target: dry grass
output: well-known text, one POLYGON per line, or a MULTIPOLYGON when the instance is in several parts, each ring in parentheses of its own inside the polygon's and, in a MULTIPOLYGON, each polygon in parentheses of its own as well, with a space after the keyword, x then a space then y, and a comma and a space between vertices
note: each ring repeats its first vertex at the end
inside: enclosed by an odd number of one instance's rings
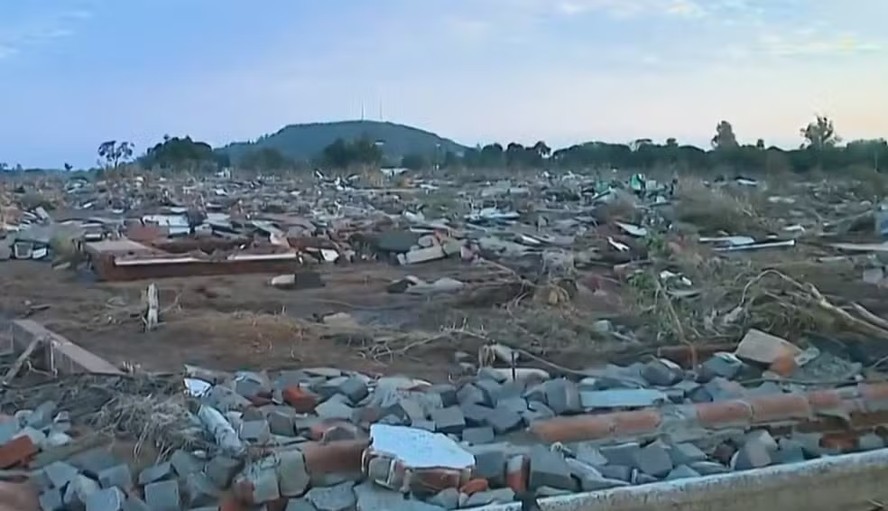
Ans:
POLYGON ((710 234, 724 233, 752 235, 769 233, 772 229, 771 221, 760 214, 756 202, 755 192, 742 193, 730 191, 726 188, 714 188, 706 185, 701 179, 681 179, 677 192, 676 219, 682 222, 694 225, 703 233, 710 234))

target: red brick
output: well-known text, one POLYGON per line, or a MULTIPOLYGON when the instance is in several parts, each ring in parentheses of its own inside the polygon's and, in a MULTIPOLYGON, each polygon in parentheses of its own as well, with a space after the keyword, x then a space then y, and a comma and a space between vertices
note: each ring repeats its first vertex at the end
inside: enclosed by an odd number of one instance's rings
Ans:
POLYGON ((815 412, 840 410, 844 408, 844 405, 841 394, 835 389, 826 389, 807 392, 806 396, 812 411, 815 412))
POLYGON ((365 436, 363 431, 355 425, 349 422, 341 420, 326 420, 313 425, 310 429, 310 438, 313 440, 326 442, 342 440, 352 440, 361 438, 365 436))
POLYGON ((242 503, 233 495, 228 495, 224 496, 220 502, 220 506, 219 507, 220 511, 247 511, 247 506, 242 503))
POLYGON ((458 488, 468 480, 471 474, 468 470, 464 475, 463 470, 442 468, 432 468, 428 469, 418 469, 410 471, 409 479, 410 483, 410 488, 415 492, 439 492, 448 488, 458 488))
POLYGON ((612 421, 613 429, 613 433, 616 438, 624 438, 639 435, 644 435, 656 433, 662 420, 659 410, 637 410, 639 411, 619 412, 610 414, 612 421))
POLYGON ((461 487, 460 487, 459 491, 468 495, 472 495, 479 492, 486 491, 490 488, 487 479, 477 478, 469 481, 461 487))
POLYGON ((787 354, 788 355, 783 355, 775 359, 770 365, 769 370, 781 376, 786 377, 790 376, 798 367, 796 362, 795 357, 787 354))
POLYGON ((516 455, 509 459, 506 466, 506 485, 513 490, 517 495, 527 491, 529 474, 529 459, 523 455, 516 455))
POLYGON ((748 403, 740 400, 727 401, 708 403, 701 403, 696 405, 697 413, 700 424, 704 427, 718 429, 739 426, 747 426, 751 423, 752 417, 752 410, 748 403))
POLYGON ((339 472, 352 473, 360 471, 363 451, 369 446, 369 440, 363 439, 361 440, 347 440, 330 442, 325 444, 314 442, 308 442, 300 446, 305 458, 306 467, 311 474, 315 475, 339 472))
POLYGON ((7 469, 16 466, 26 464, 32 456, 38 452, 37 448, 28 436, 20 436, 8 442, 0 447, 0 469, 7 469))
POLYGON ((308 413, 313 411, 317 405, 318 398, 313 394, 298 386, 291 386, 283 390, 282 393, 283 400, 297 412, 300 413, 308 413))
POLYGON ((870 384, 863 383, 858 385, 860 395, 866 410, 872 412, 884 410, 888 410, 888 384, 884 383, 870 384))
POLYGON ((615 426, 610 413, 600 415, 586 415, 571 417, 556 417, 551 419, 533 422, 529 428, 532 433, 545 442, 563 442, 605 439, 613 436, 615 426))
POLYGON ((808 400, 803 394, 779 394, 771 396, 762 396, 751 398, 748 401, 752 409, 753 423, 758 424, 809 419, 812 413, 808 400))
POLYGON ((844 453, 852 451, 856 449, 858 445, 858 438, 856 433, 852 432, 842 432, 838 433, 830 433, 824 434, 820 441, 820 446, 829 449, 833 449, 844 453))

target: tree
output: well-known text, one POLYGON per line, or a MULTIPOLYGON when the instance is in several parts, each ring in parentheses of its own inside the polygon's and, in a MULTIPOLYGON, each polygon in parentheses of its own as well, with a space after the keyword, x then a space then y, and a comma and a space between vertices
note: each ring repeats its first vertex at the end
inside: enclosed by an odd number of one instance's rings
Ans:
POLYGON ((111 140, 101 143, 97 150, 98 156, 105 161, 106 168, 116 168, 126 161, 131 158, 133 154, 134 146, 131 142, 125 141, 118 142, 115 140, 111 140))
POLYGON ((505 162, 504 148, 498 143, 492 143, 494 144, 489 144, 483 147, 480 151, 479 165, 483 167, 491 168, 504 166, 505 162))
POLYGON ((714 149, 733 149, 738 147, 738 143, 731 124, 727 121, 723 120, 719 122, 716 128, 716 135, 711 139, 711 144, 714 149))
POLYGON ((525 149, 523 145, 515 142, 510 142, 507 146, 505 153, 506 166, 513 167, 523 166, 525 163, 525 149))
POLYGON ((551 155, 552 149, 543 141, 537 141, 532 148, 535 153, 542 159, 547 158, 551 155))
POLYGON ((765 143, 763 139, 759 138, 756 142, 756 149, 761 150, 765 150, 765 143))
POLYGON ((0 162, 0 171, 5 171, 9 169, 9 165, 8 164, 4 162, 0 162))
POLYGON ((148 149, 145 155, 139 159, 140 163, 147 168, 159 167, 164 169, 186 167, 195 167, 204 164, 215 165, 216 159, 212 147, 207 143, 193 141, 190 136, 182 138, 165 135, 162 142, 148 149))
POLYGON ((804 127, 800 129, 800 134, 805 140, 803 147, 810 148, 819 151, 836 146, 842 140, 835 131, 833 121, 826 116, 816 115, 816 119, 804 127))
POLYGON ((266 147, 251 152, 244 156, 240 163, 240 165, 247 169, 261 171, 273 171, 286 169, 292 167, 293 162, 284 156, 281 152, 274 148, 266 147))
POLYGON ((69 172, 73 170, 73 166, 69 163, 65 162, 67 163, 64 163, 64 167, 65 171, 69 172))

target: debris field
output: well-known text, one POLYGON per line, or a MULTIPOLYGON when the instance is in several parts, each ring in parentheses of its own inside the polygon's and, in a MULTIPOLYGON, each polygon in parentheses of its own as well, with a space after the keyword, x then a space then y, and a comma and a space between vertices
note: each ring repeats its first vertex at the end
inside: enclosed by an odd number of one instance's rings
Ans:
POLYGON ((9 326, 0 366, 0 489, 44 511, 193 510, 453 510, 517 503, 529 510, 580 492, 623 491, 668 481, 710 477, 884 448, 887 437, 888 308, 885 304, 885 217, 876 186, 850 181, 667 178, 609 173, 328 175, 313 176, 164 178, 149 175, 4 184, 0 200, 6 240, 0 246, 1 311, 9 326), (54 334, 20 335, 39 324, 54 334), (100 371, 75 353, 102 360, 100 371))

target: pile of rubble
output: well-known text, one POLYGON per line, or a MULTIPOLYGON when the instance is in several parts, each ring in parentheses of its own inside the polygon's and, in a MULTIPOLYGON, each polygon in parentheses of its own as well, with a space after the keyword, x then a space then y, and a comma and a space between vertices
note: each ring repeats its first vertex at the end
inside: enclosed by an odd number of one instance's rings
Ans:
MULTIPOLYGON (((520 353, 510 353, 506 367, 478 367, 474 376, 443 385, 404 377, 372 378, 364 374, 327 368, 229 374, 189 367, 179 397, 188 404, 180 430, 195 431, 207 441, 198 449, 181 446, 164 461, 138 471, 100 446, 60 457, 58 453, 72 442, 71 413, 48 401, 32 410, 20 410, 0 421, 0 468, 7 475, 30 466, 43 511, 83 509, 87 511, 213 509, 234 510, 262 506, 311 511, 450 510, 631 486, 713 475, 885 447, 883 432, 875 415, 884 408, 888 385, 862 383, 862 366, 815 347, 804 350, 773 336, 753 330, 733 353, 718 353, 690 371, 662 357, 626 366, 611 365, 560 375, 524 365, 520 353)), ((508 349, 494 345, 490 350, 501 355, 508 349)))

